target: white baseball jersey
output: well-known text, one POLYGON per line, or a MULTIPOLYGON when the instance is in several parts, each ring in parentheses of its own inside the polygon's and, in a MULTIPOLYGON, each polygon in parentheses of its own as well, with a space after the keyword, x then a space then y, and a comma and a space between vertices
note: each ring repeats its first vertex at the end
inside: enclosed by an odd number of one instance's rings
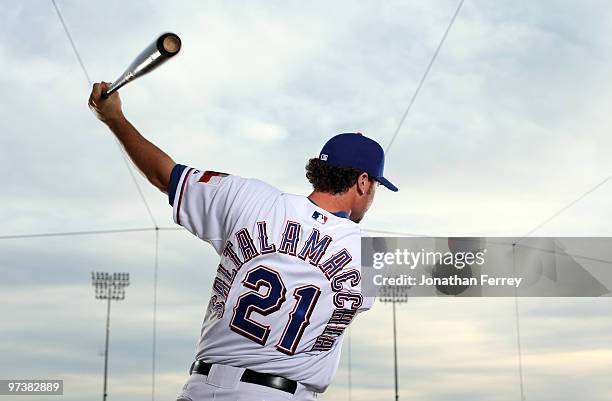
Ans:
POLYGON ((175 222, 212 245, 220 256, 209 304, 204 319, 196 357, 210 363, 219 363, 282 376, 299 382, 314 392, 323 392, 328 386, 337 368, 345 329, 358 313, 370 308, 373 300, 361 295, 360 228, 345 216, 332 214, 317 206, 306 197, 282 192, 262 181, 177 165, 173 170, 169 194, 175 222))

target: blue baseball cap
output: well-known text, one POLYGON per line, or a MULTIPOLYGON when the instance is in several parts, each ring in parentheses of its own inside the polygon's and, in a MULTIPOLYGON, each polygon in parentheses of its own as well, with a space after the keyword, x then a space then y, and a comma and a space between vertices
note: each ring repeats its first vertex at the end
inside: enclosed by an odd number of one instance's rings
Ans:
POLYGON ((392 191, 397 192, 398 188, 385 178, 383 177, 384 163, 384 150, 376 141, 359 133, 342 133, 331 138, 323 147, 319 156, 320 160, 332 166, 341 167, 354 168, 365 172, 374 179, 392 191))

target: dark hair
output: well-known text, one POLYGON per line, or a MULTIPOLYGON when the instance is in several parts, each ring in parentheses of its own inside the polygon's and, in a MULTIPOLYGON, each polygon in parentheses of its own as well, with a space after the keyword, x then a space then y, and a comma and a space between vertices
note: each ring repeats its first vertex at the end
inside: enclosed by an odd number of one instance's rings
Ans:
POLYGON ((344 193, 355 184, 358 178, 363 173, 360 169, 339 167, 332 166, 317 158, 311 158, 306 166, 306 177, 313 187, 315 191, 337 194, 344 193))

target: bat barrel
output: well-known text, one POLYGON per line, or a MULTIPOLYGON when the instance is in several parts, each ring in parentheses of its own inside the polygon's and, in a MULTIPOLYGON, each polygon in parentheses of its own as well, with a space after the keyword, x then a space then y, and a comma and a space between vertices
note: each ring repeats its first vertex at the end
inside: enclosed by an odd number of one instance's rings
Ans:
POLYGON ((178 35, 171 33, 164 33, 157 38, 156 41, 142 51, 122 75, 110 85, 108 89, 102 93, 102 97, 106 98, 126 84, 135 79, 151 71, 172 57, 179 53, 181 46, 181 41, 178 35))

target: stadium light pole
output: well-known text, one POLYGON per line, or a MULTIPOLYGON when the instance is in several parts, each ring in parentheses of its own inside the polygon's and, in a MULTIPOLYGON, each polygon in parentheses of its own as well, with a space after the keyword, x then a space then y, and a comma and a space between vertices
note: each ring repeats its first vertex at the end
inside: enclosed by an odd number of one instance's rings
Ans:
POLYGON ((111 300, 120 301, 125 299, 125 287, 129 286, 129 273, 121 273, 91 272, 92 284, 95 288, 95 299, 107 300, 106 333, 105 342, 103 396, 103 401, 107 400, 107 384, 108 362, 109 341, 110 327, 110 316, 111 300))
POLYGON ((383 303, 392 303, 393 323, 393 333, 394 355, 394 372, 395 394, 395 400, 399 401, 398 376, 397 351, 396 307, 396 303, 406 303, 408 300, 408 291, 411 286, 395 285, 385 285, 380 287, 380 301, 383 303))

